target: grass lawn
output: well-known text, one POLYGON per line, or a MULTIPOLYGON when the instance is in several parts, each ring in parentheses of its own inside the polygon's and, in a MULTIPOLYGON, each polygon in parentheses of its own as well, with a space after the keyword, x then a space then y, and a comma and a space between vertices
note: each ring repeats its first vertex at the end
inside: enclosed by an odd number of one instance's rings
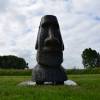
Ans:
POLYGON ((42 86, 44 85, 38 86, 20 86, 16 85, 23 81, 28 80, 32 79, 31 78, 31 76, 0 76, 0 100, 100 100, 100 74, 91 74, 87 75, 68 75, 69 79, 71 79, 77 82, 78 84, 78 86, 65 86, 61 85, 53 86, 48 85, 42 86))

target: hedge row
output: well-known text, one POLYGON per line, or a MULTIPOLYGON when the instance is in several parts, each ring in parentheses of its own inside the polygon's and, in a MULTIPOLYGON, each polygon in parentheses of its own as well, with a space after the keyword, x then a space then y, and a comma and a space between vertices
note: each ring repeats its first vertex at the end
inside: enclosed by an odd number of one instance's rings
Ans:
POLYGON ((66 70, 66 73, 69 74, 77 74, 75 75, 80 74, 100 74, 100 68, 94 68, 96 69, 92 68, 94 69, 76 69, 66 70))
POLYGON ((22 70, 18 69, 0 69, 0 76, 29 76, 33 73, 30 72, 32 71, 28 69, 29 70, 20 69, 22 70))
MULTIPOLYGON (((8 69, 0 69, 0 76, 31 76, 32 72, 32 70, 30 69, 26 70, 22 70, 8 69)), ((83 74, 100 74, 100 68, 96 69, 69 69, 71 70, 67 69, 66 72, 68 75, 71 74, 76 74, 74 75, 83 74)))

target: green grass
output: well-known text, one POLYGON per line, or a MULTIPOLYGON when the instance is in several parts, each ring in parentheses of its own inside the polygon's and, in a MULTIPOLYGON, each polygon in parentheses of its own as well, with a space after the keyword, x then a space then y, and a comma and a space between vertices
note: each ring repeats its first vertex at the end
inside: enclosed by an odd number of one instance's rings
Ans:
POLYGON ((75 81, 80 85, 76 86, 67 86, 61 85, 53 86, 47 85, 43 86, 45 85, 35 86, 18 86, 19 83, 26 80, 30 80, 31 78, 31 76, 0 76, 0 100, 100 100, 100 74, 91 74, 87 75, 68 75, 69 79, 71 79, 75 81))

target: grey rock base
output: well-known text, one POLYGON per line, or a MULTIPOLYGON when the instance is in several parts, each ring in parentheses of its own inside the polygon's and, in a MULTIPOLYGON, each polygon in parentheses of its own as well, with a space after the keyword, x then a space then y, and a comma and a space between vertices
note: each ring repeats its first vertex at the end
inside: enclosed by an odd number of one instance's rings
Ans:
POLYGON ((18 84, 18 86, 35 86, 36 84, 37 83, 30 80, 28 81, 24 81, 18 84))
MULTIPOLYGON (((18 86, 36 86, 37 85, 36 82, 30 81, 25 81, 20 83, 19 82, 18 86)), ((78 84, 74 81, 70 80, 66 80, 65 82, 64 80, 64 85, 69 86, 77 86, 78 84)), ((43 85, 55 85, 51 82, 44 82, 43 85)))
POLYGON ((73 86, 77 86, 78 84, 74 81, 70 80, 66 80, 65 82, 64 80, 64 85, 73 86))
POLYGON ((63 70, 63 67, 59 66, 60 67, 50 67, 37 64, 35 67, 34 69, 33 67, 32 76, 32 81, 37 83, 38 84, 43 84, 45 82, 52 82, 54 84, 64 84, 64 81, 68 79, 67 78, 64 68, 63 70))

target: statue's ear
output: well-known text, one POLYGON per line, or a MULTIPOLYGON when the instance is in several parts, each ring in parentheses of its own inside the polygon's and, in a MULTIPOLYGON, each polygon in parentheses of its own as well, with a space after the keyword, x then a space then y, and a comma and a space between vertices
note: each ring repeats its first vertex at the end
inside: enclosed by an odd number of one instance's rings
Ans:
POLYGON ((63 51, 64 49, 64 43, 62 49, 63 51))
POLYGON ((38 39, 37 39, 35 47, 36 51, 38 48, 38 39))
POLYGON ((39 33, 40 29, 40 25, 39 28, 37 38, 35 48, 37 51, 38 47, 38 38, 40 31, 39 33))

